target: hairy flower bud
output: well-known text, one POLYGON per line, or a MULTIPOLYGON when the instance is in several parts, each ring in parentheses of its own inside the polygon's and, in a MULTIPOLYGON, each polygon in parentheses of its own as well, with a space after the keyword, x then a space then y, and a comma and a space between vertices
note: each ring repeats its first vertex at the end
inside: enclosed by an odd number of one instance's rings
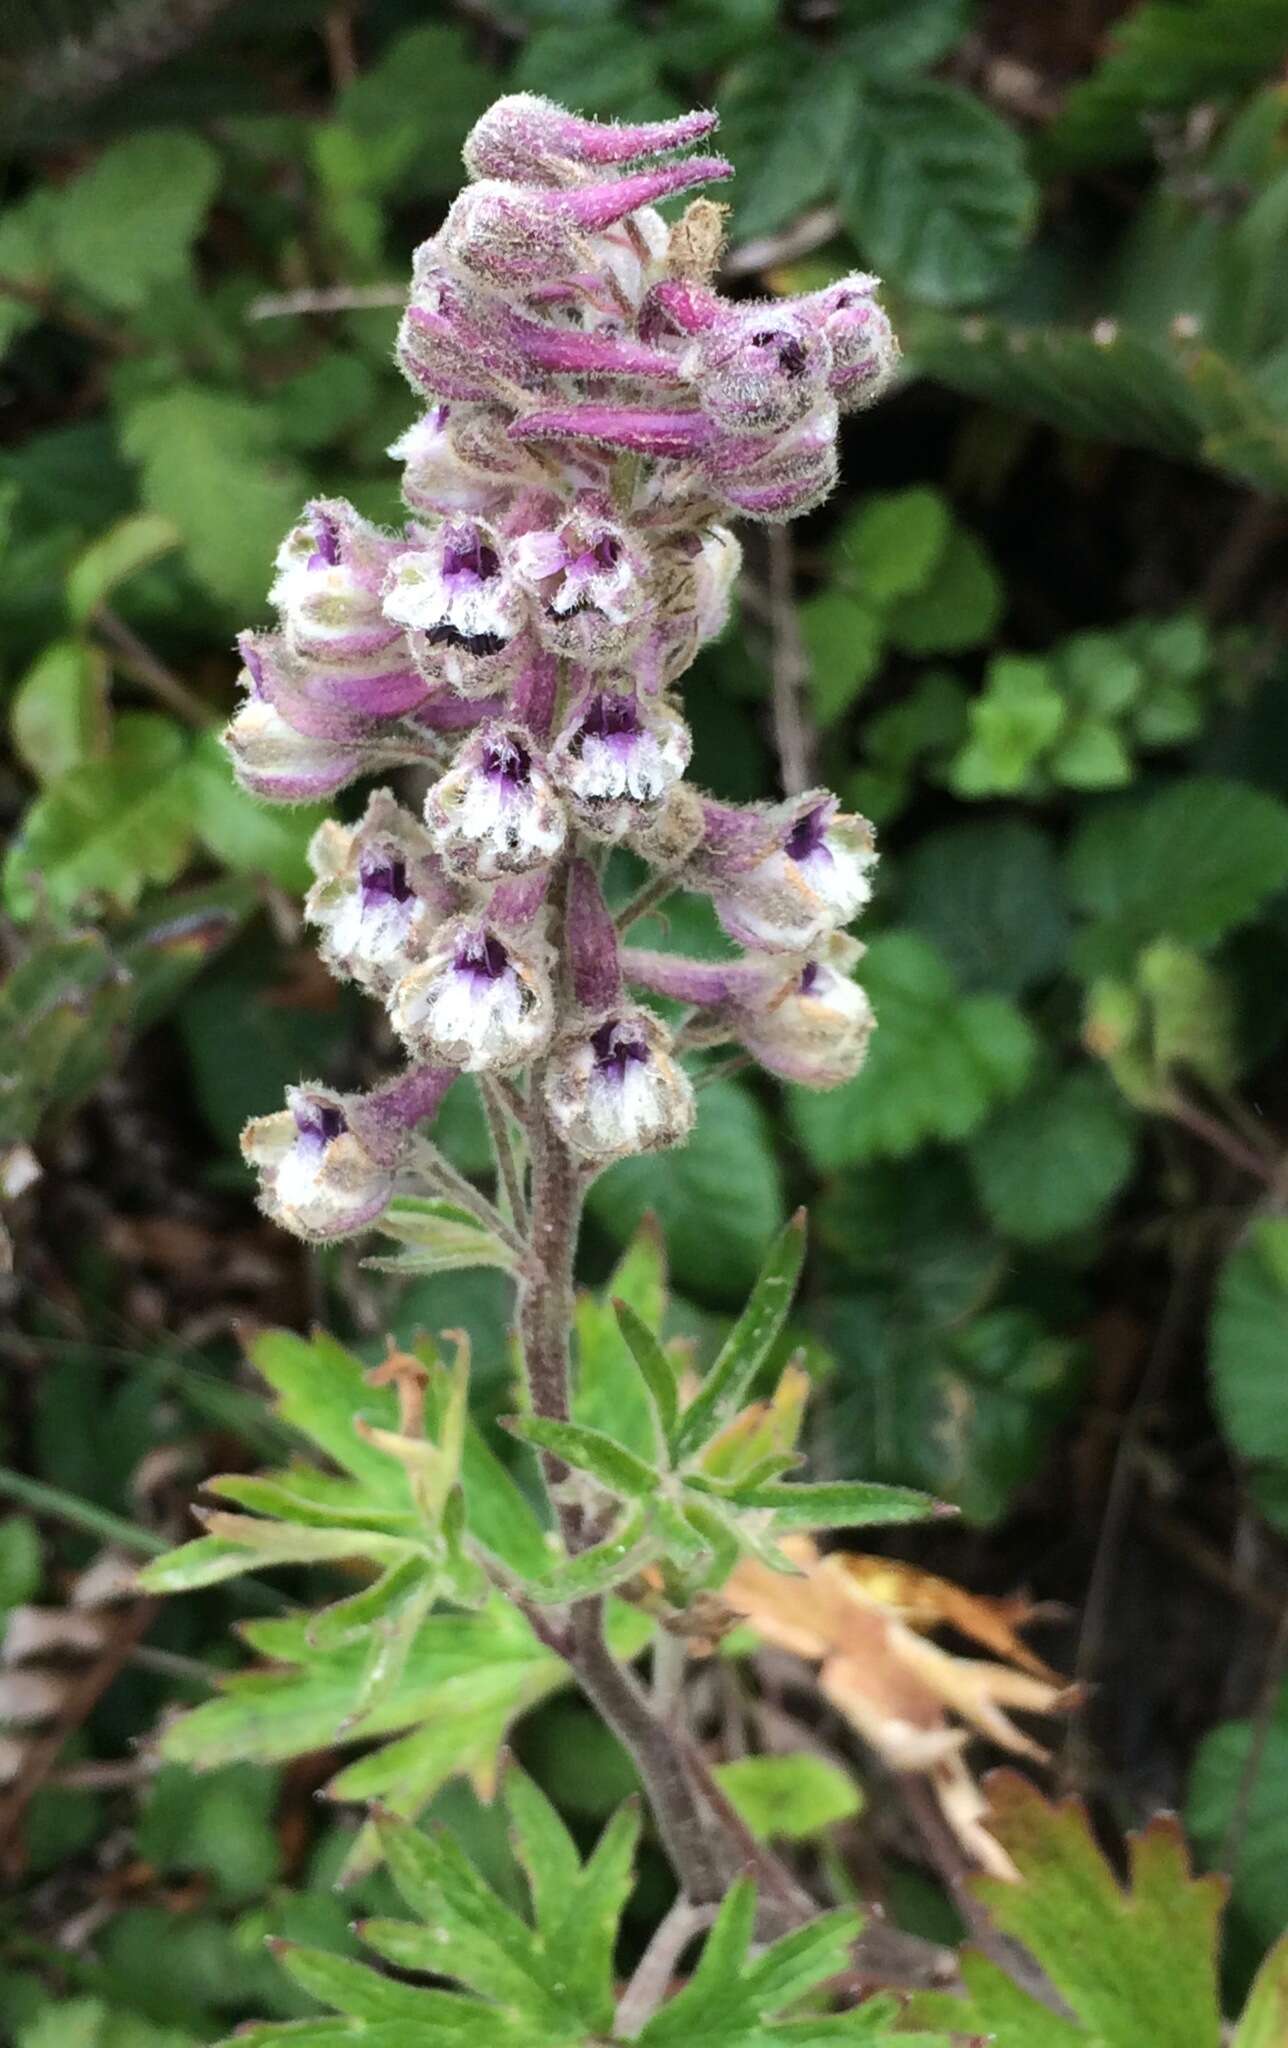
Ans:
POLYGON ((899 362, 899 349, 889 320, 876 298, 877 278, 857 272, 798 302, 828 342, 833 362, 828 384, 834 396, 846 410, 870 405, 888 387, 899 362))
POLYGON ((556 528, 525 532, 514 544, 515 574, 531 597, 537 633, 544 647, 586 666, 600 667, 621 659, 642 630, 648 594, 648 562, 643 550, 603 506, 584 500, 556 528))
POLYGON ((666 196, 732 175, 732 166, 721 158, 695 158, 560 190, 533 188, 506 180, 484 179, 468 187, 456 198, 436 239, 440 253, 449 264, 487 288, 500 291, 529 288, 578 271, 592 255, 585 241, 666 196))
POLYGON ((728 935, 748 947, 773 952, 805 951, 855 916, 871 896, 871 875, 876 859, 871 825, 860 817, 840 814, 838 800, 825 791, 812 791, 773 810, 739 812, 730 806, 708 805, 706 841, 694 864, 697 873, 710 889, 717 914, 728 935))
POLYGON ((613 166, 679 150, 702 138, 718 124, 715 113, 695 112, 670 120, 628 125, 602 123, 575 116, 548 99, 524 92, 500 98, 478 119, 466 140, 463 153, 467 169, 473 178, 498 178, 554 185, 572 182, 585 168, 613 166))
POLYGON ((876 1020, 867 994, 851 975, 863 949, 846 935, 835 932, 816 955, 792 971, 790 977, 763 1002, 742 1007, 737 1013, 734 1034, 761 1065, 784 1080, 814 1088, 831 1088, 852 1079, 862 1068, 876 1020))
POLYGON ((391 564, 408 544, 391 540, 358 514, 345 500, 314 500, 280 546, 269 599, 280 615, 285 642, 294 656, 340 667, 356 665, 366 669, 408 666, 396 658, 402 636, 381 610, 381 589, 391 564))
POLYGON ((668 793, 684 774, 693 744, 685 721, 663 700, 642 700, 635 692, 595 688, 581 698, 550 753, 550 771, 580 829, 599 839, 616 840, 647 825, 658 815, 668 793))
POLYGON ((515 724, 491 723, 481 728, 460 751, 451 769, 429 791, 424 812, 440 857, 455 874, 486 883, 508 873, 520 873, 556 859, 565 841, 567 826, 565 813, 543 761, 534 749, 531 734, 515 724))
POLYGON ((461 1067, 467 1071, 503 1070, 523 1064, 543 1051, 552 1031, 554 1008, 548 967, 549 949, 540 938, 521 942, 489 918, 463 915, 442 926, 425 960, 400 982, 390 1001, 390 1018, 395 1030, 416 1056, 461 1067))
POLYGON ((620 1158, 682 1144, 691 1131, 695 1114, 693 1091, 686 1075, 672 1056, 672 1037, 664 1023, 647 1010, 625 1005, 559 1040, 548 1063, 545 1080, 546 1102, 552 1121, 565 1143, 585 1163, 598 1167, 620 1158))
POLYGON ((719 322, 707 327, 691 344, 682 361, 697 392, 704 414, 725 432, 757 432, 779 431, 798 422, 826 395, 833 357, 825 332, 791 304, 762 304, 728 310, 719 322))
POLYGON ((386 1209, 395 1191, 397 1170, 416 1124, 434 1115, 456 1076, 452 1069, 418 1068, 364 1097, 341 1095, 313 1082, 287 1089, 287 1110, 251 1121, 242 1133, 241 1153, 259 1175, 261 1207, 276 1221, 305 1239, 323 1241, 350 1236, 372 1225, 386 1209))
POLYGON ((491 693, 508 682, 525 652, 521 637, 526 621, 525 599, 496 530, 480 519, 455 518, 446 520, 424 546, 401 556, 392 568, 384 599, 386 615, 406 628, 411 651, 421 674, 432 682, 444 682, 463 695, 475 697, 491 693))
POLYGON ((383 997, 425 955, 438 924, 455 908, 452 892, 434 861, 432 840, 415 818, 396 803, 388 789, 373 792, 362 820, 351 828, 327 819, 309 845, 309 862, 317 878, 305 901, 305 916, 322 931, 318 950, 332 971, 383 997))

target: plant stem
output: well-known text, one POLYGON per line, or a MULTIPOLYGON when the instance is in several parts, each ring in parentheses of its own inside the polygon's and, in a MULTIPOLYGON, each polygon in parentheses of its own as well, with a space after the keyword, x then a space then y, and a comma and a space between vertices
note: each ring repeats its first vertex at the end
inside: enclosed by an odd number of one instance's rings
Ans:
POLYGON ((475 1216, 511 1250, 522 1255, 526 1249, 523 1240, 497 1208, 457 1171, 429 1139, 421 1139, 416 1149, 415 1162, 418 1168, 437 1185, 439 1191, 475 1216))
POLYGON ((521 1167, 514 1145, 505 1103, 493 1080, 484 1075, 480 1080, 480 1090, 498 1171, 498 1186, 508 1205, 510 1218, 520 1233, 527 1228, 527 1214, 521 1167))
POLYGON ((541 1071, 533 1075, 530 1114, 531 1177, 531 1214, 530 1235, 520 1283, 519 1321, 528 1387, 535 1414, 566 1421, 570 1413, 569 1337, 573 1319, 573 1270, 582 1199, 582 1176, 546 1114, 542 1100, 541 1071))

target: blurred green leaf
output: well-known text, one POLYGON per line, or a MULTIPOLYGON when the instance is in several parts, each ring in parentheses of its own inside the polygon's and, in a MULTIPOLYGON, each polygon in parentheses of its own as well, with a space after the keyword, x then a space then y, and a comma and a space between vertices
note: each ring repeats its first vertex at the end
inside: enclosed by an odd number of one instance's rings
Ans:
POLYGON ((302 895, 313 878, 306 851, 313 834, 328 813, 322 804, 270 807, 248 795, 234 779, 229 758, 219 734, 210 730, 199 737, 192 751, 188 783, 191 824, 197 837, 224 868, 235 874, 268 879, 294 895, 302 895))
POLYGON ((51 641, 16 686, 9 708, 9 728, 16 755, 41 784, 54 784, 68 771, 108 750, 107 662, 99 650, 77 639, 51 641))
POLYGON ((659 90, 657 44, 622 20, 608 19, 601 22, 579 22, 575 25, 554 25, 538 30, 525 44, 515 69, 515 87, 563 101, 568 98, 568 80, 577 79, 576 105, 591 117, 632 116, 655 111, 652 103, 659 90))
POLYGON ((902 1156, 933 1138, 960 1139, 970 1135, 994 1105, 1020 1093, 1036 1052, 1032 1030, 1018 1010, 1000 996, 961 996, 943 959, 924 939, 910 932, 884 933, 872 942, 859 974, 877 1013, 878 1027, 864 1068, 856 1079, 824 1095, 793 1086, 788 1092, 791 1119, 798 1136, 816 1165, 825 1171, 878 1156, 902 1156))
POLYGON ((51 221, 53 259, 57 268, 92 296, 113 307, 128 310, 140 306, 154 290, 181 275, 221 177, 220 158, 197 134, 156 129, 111 144, 82 175, 61 190, 51 221))
POLYGON ((969 1143, 970 1164, 982 1203, 998 1228, 1022 1243, 1043 1243, 1093 1224, 1131 1174, 1135 1158, 1133 1122, 1116 1090, 1092 1069, 1076 1068, 997 1111, 969 1143))
POLYGON ((163 1874, 173 1877, 197 1871, 210 1877, 224 1900, 249 1900, 269 1887, 278 1876, 282 1856, 273 1821, 278 1788, 276 1774, 242 1763, 195 1780, 189 1769, 166 1764, 150 1783, 138 1826, 137 1852, 163 1874))
POLYGON ((464 29, 450 22, 427 22, 390 42, 378 61, 347 86, 336 101, 337 116, 361 146, 358 155, 365 181, 376 191, 394 191, 411 196, 451 191, 462 181, 461 146, 470 127, 496 95, 491 74, 473 57, 464 29))
POLYGON ((845 222, 867 260, 912 295, 936 307, 970 304, 989 296, 1004 281, 1032 229, 1038 194, 1025 168, 1022 146, 1014 131, 980 102, 955 86, 931 80, 891 80, 859 97, 842 176, 841 201, 845 222))
POLYGON ((1065 964, 1070 930, 1059 869, 1049 838, 1035 826, 1011 818, 973 821, 928 835, 914 846, 900 872, 904 916, 939 948, 966 990, 988 989, 1015 997, 1054 977, 1065 964))
POLYGON ((1001 581, 978 540, 959 526, 952 529, 927 586, 891 603, 884 616, 884 628, 891 642, 907 655, 917 656, 959 652, 990 641, 1002 614, 1004 601, 1001 581))
POLYGON ((945 552, 952 527, 952 513, 942 493, 922 485, 899 491, 866 495, 840 526, 832 550, 842 576, 854 576, 863 595, 879 606, 924 590, 945 552))
POLYGON ((1210 1862, 1226 1869, 1227 1844, 1233 1839, 1232 1909, 1250 1930, 1260 1949, 1278 1939, 1288 1919, 1288 1862, 1282 1851, 1288 1832, 1288 1688, 1281 1688, 1264 1727, 1249 1720, 1225 1721, 1209 1731, 1200 1742, 1192 1768, 1184 1808, 1186 1824, 1200 1853, 1210 1862), (1237 1835, 1231 1833, 1238 1815, 1237 1835))
POLYGON ((1254 1496, 1273 1525, 1288 1531, 1288 1406, 1284 1399, 1285 1367, 1288 1360, 1288 1220, 1270 1216, 1256 1221, 1222 1267, 1212 1317, 1209 1362, 1212 1395, 1222 1427, 1231 1447, 1251 1469, 1254 1496))
POLYGON ((887 78, 930 67, 949 51, 968 28, 973 0, 841 0, 842 58, 873 78, 887 78))
POLYGON ((972 799, 1023 792, 1064 726, 1067 706, 1052 681, 1049 664, 1037 659, 1003 656, 989 663, 985 691, 969 705, 969 738, 950 766, 950 783, 957 795, 972 799))
POLYGON ((181 536, 177 528, 167 519, 145 511, 120 520, 90 545, 72 566, 67 579, 68 608, 75 624, 83 626, 117 586, 179 545, 181 536))
POLYGON ((734 209, 734 233, 740 241, 771 234, 828 195, 843 167, 856 95, 856 77, 844 66, 826 60, 797 38, 781 38, 742 60, 723 77, 720 95, 721 145, 738 173, 729 193, 734 209))
POLYGON ((799 622, 809 666, 809 679, 815 717, 820 726, 832 724, 847 711, 879 667, 882 652, 881 623, 877 613, 840 591, 826 591, 805 601, 799 608, 799 622))
POLYGON ((43 1571, 40 1538, 36 1523, 28 1515, 10 1514, 0 1526, 0 1616, 12 1608, 33 1601, 39 1589, 43 1571))
POLYGON ((1288 1935, 1280 1939, 1267 1955, 1258 1974, 1238 2025, 1231 2039, 1230 2048, 1277 2048, 1277 2043, 1288 2036, 1288 1935))
POLYGON ((742 1757, 716 1766, 715 1774, 720 1786, 758 1839, 804 1840, 862 1811, 863 1799, 859 1786, 836 1766, 821 1758, 804 1753, 797 1755, 762 1755, 742 1757))

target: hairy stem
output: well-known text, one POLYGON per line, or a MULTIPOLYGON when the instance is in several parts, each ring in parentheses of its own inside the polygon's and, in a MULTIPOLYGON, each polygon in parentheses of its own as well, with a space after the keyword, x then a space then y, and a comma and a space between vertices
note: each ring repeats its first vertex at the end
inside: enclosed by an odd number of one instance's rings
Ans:
POLYGON ((531 1152, 531 1220, 529 1240, 520 1283, 519 1318, 524 1362, 533 1409, 536 1414, 565 1421, 570 1413, 569 1339, 573 1318, 573 1272, 582 1198, 582 1176, 546 1114, 542 1102, 541 1071, 533 1074, 529 1137, 531 1152))

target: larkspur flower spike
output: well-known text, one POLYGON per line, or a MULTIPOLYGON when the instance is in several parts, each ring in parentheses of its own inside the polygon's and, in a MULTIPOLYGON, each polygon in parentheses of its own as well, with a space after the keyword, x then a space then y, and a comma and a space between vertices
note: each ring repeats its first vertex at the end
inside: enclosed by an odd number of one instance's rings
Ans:
POLYGON ((741 807, 704 798, 684 780, 693 747, 676 688, 701 648, 723 629, 741 558, 729 519, 784 520, 820 502, 835 481, 838 414, 871 403, 890 384, 899 354, 872 277, 854 274, 796 299, 728 301, 713 282, 722 239, 721 208, 699 198, 671 225, 656 204, 730 175, 723 158, 689 154, 717 125, 710 112, 624 126, 585 120, 534 94, 514 94, 488 109, 464 145, 468 182, 437 233, 417 251, 396 357, 422 410, 389 451, 403 466, 406 528, 384 533, 340 499, 313 500, 279 550, 270 596, 278 625, 242 636, 244 700, 226 735, 238 779, 270 802, 325 799, 358 778, 419 765, 422 816, 379 788, 356 823, 326 822, 313 838, 307 914, 328 967, 380 999, 414 1063, 401 1078, 360 1096, 303 1083, 281 1113, 252 1122, 243 1139, 269 1214, 314 1241, 351 1234, 376 1222, 405 1180, 416 1126, 431 1119, 456 1074, 533 1072, 527 1102, 586 1174, 630 1154, 683 1142, 695 1102, 679 1053, 732 1040, 784 1080, 829 1087, 859 1070, 874 1021, 853 969, 861 950, 841 929, 867 902, 875 856, 870 828, 821 789, 776 805, 741 807), (706 892, 741 956, 713 963, 621 944, 590 854, 624 843, 666 884, 706 892), (650 996, 686 1006, 678 1028, 647 1007, 650 996))

